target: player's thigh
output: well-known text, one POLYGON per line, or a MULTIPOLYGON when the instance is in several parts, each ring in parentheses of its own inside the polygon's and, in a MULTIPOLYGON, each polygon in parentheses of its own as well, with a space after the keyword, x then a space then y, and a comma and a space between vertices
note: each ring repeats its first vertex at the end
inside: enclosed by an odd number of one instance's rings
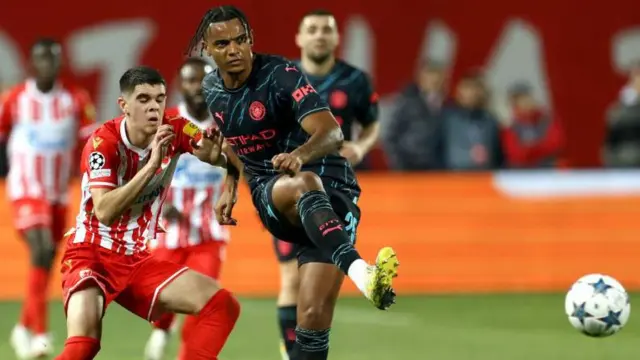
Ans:
POLYGON ((321 179, 317 174, 307 171, 298 173, 294 176, 281 176, 277 178, 267 190, 269 197, 274 209, 284 216, 291 224, 301 226, 299 214, 297 206, 298 201, 304 193, 315 190, 324 190, 324 186, 321 179))
POLYGON ((263 225, 271 235, 279 239, 290 242, 305 243, 310 242, 303 228, 299 225, 294 224, 283 214, 277 209, 274 203, 272 194, 275 184, 285 177, 274 177, 257 186, 252 193, 253 202, 263 225))
POLYGON ((121 271, 104 257, 100 249, 88 246, 75 247, 71 246, 66 249, 62 259, 61 271, 62 275, 63 305, 67 319, 69 336, 84 336, 99 337, 101 329, 100 330, 101 319, 109 304, 125 286, 128 275, 121 271))
POLYGON ((226 243, 221 241, 213 241, 194 246, 188 249, 188 253, 184 264, 192 270, 196 271, 217 280, 219 279, 226 254, 226 243))
POLYGON ((316 329, 330 328, 336 303, 344 279, 344 275, 340 269, 330 262, 320 250, 309 246, 302 250, 299 260, 303 261, 299 267, 300 285, 298 293, 298 320, 301 327, 316 329))
POLYGON ((102 319, 105 309, 105 297, 103 291, 95 281, 87 281, 82 289, 74 291, 70 296, 66 304, 67 332, 67 337, 84 336, 100 339, 102 331, 102 319))

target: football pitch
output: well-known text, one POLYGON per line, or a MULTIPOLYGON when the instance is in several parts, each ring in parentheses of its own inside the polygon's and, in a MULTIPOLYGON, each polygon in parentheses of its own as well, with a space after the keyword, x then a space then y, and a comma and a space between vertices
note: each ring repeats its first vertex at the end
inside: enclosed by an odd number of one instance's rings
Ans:
MULTIPOLYGON (((400 297, 396 306, 387 312, 378 311, 360 298, 344 298, 340 300, 332 333, 332 345, 329 359, 341 360, 414 359, 461 360, 574 360, 637 359, 640 355, 640 317, 633 316, 634 295, 631 300, 632 308, 630 321, 620 333, 612 337, 601 339, 590 338, 580 334, 570 326, 563 312, 564 294, 545 294, 541 295, 464 295, 400 297)), ((220 359, 225 360, 279 360, 276 318, 273 299, 255 299, 243 298, 241 318, 220 359)), ((101 352, 97 359, 106 360, 141 360, 143 348, 150 329, 148 324, 115 305, 107 312, 101 352)), ((0 359, 14 359, 13 354, 6 340, 19 310, 19 305, 14 302, 0 302, 0 359)), ((56 351, 60 349, 64 340, 64 326, 60 303, 51 306, 51 325, 55 338, 56 351)), ((176 345, 172 343, 168 359, 175 359, 176 345)))

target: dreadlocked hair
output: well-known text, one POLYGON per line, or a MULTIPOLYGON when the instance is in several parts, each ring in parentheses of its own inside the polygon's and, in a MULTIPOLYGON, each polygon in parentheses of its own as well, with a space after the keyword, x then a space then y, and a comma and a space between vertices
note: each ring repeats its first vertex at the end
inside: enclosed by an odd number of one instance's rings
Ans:
POLYGON ((206 12, 197 28, 196 32, 192 38, 186 51, 185 55, 192 56, 194 51, 198 51, 199 55, 202 56, 204 49, 204 41, 208 27, 213 23, 229 21, 237 18, 242 24, 250 41, 251 41, 251 28, 244 13, 236 7, 231 5, 225 5, 210 9, 206 12))

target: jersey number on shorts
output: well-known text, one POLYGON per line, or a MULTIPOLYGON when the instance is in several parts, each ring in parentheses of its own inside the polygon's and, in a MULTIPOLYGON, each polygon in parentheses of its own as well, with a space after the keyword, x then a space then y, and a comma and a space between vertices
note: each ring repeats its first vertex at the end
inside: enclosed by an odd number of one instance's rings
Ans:
POLYGON ((351 243, 354 243, 356 235, 356 231, 358 220, 353 214, 354 213, 350 212, 346 214, 345 219, 344 219, 346 224, 345 229, 345 231, 349 234, 351 243))

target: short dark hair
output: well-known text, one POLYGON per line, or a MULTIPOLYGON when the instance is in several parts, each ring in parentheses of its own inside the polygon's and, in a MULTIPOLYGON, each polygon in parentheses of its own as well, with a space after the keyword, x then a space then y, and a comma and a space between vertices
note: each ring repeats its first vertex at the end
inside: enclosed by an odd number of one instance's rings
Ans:
POLYGON ((237 7, 230 5, 224 5, 218 7, 212 8, 207 11, 201 20, 195 33, 190 42, 185 54, 188 56, 192 55, 193 51, 197 49, 201 55, 204 48, 203 41, 209 26, 213 23, 229 21, 237 18, 242 24, 250 41, 252 40, 251 35, 252 29, 249 24, 246 15, 237 7), (201 47, 198 49, 198 44, 201 47))
POLYGON ((300 21, 300 25, 301 25, 305 18, 309 17, 310 16, 328 16, 335 17, 333 13, 328 10, 324 9, 315 9, 305 13, 302 17, 300 21))
POLYGON ((145 84, 154 85, 162 85, 166 86, 166 82, 165 80, 158 70, 150 67, 142 66, 137 66, 126 71, 121 77, 119 81, 120 89, 121 93, 129 93, 133 92, 136 86, 145 84))
POLYGON ((52 47, 57 46, 61 47, 61 43, 58 41, 52 38, 48 37, 41 37, 43 38, 39 38, 31 45, 30 49, 31 53, 37 47, 52 47))

